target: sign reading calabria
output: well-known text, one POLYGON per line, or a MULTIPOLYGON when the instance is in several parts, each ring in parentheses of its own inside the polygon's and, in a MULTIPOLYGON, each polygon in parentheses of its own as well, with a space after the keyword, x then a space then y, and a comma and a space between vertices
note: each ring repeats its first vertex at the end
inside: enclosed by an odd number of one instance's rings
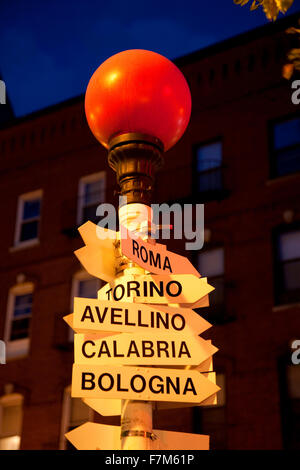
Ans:
POLYGON ((172 252, 166 250, 164 246, 159 244, 152 244, 144 241, 136 236, 124 227, 121 224, 121 249, 123 254, 148 271, 157 274, 191 274, 197 277, 201 277, 199 273, 187 258, 172 252))
POLYGON ((195 335, 189 336, 161 333, 159 335, 147 332, 131 334, 127 333, 98 339, 96 335, 75 334, 75 363, 88 364, 125 364, 132 365, 136 364, 147 365, 197 365, 207 359, 218 350, 209 342, 195 335))

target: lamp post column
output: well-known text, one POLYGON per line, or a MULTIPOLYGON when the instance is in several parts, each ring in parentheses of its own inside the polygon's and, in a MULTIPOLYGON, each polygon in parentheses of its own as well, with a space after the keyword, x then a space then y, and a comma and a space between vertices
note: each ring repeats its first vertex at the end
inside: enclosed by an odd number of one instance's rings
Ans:
MULTIPOLYGON (((120 194, 125 198, 119 210, 119 224, 130 229, 133 223, 136 231, 145 233, 141 237, 147 240, 151 227, 152 215, 150 203, 154 180, 154 173, 162 164, 162 157, 163 145, 159 140, 147 135, 128 133, 110 141, 108 160, 110 165, 117 172, 117 181, 120 187, 120 194)), ((153 407, 152 402, 133 400, 121 400, 121 450, 151 450, 155 438, 152 428, 152 415, 153 407)), ((146 274, 145 270, 128 259, 121 254, 119 245, 117 276, 121 277, 130 274, 146 274)))

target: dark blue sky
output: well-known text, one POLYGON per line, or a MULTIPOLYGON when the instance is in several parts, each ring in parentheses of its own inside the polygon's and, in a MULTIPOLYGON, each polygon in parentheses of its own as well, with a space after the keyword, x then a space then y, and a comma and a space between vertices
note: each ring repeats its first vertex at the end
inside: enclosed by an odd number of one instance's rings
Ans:
MULTIPOLYGON (((5 81, 16 115, 20 116, 59 102, 83 93, 94 70, 107 58, 111 55, 125 49, 140 48, 156 51, 172 59, 196 50, 268 22, 260 9, 250 13, 249 6, 241 7, 233 4, 233 0, 168 0, 128 1, 56 0, 0 0, 0 71, 5 81)), ((299 0, 295 0, 291 13, 299 10, 299 0)))

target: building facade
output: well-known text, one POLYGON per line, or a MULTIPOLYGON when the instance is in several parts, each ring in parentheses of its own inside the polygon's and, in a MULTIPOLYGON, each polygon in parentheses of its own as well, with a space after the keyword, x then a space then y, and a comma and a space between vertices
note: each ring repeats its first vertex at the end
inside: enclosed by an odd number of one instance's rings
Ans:
MULTIPOLYGON (((154 412, 155 428, 210 434, 212 449, 300 449, 300 367, 296 349, 300 344, 300 111, 291 99, 291 83, 282 78, 281 70, 292 39, 284 33, 286 28, 296 22, 292 16, 181 58, 175 61, 188 80, 191 90, 193 107, 191 121, 185 134, 176 146, 165 154, 165 165, 157 175, 154 202, 205 204, 205 243, 201 250, 184 251, 184 240, 169 240, 168 249, 188 256, 215 288, 210 307, 198 311, 214 325, 203 336, 212 339, 219 349, 213 361, 222 390, 217 406, 188 408, 154 412)), ((97 222, 96 207, 103 201, 117 205, 115 174, 108 166, 106 152, 93 137, 86 124, 82 96, 2 126, 0 132, 1 256, 0 337, 6 344, 6 364, 0 364, 0 449, 69 449, 64 437, 66 431, 90 419, 104 423, 119 424, 119 418, 104 418, 91 412, 80 400, 71 398, 70 389, 73 354, 72 334, 62 318, 72 311, 73 296, 95 297, 101 282, 86 274, 72 252, 83 246, 76 227, 88 219, 97 222)))

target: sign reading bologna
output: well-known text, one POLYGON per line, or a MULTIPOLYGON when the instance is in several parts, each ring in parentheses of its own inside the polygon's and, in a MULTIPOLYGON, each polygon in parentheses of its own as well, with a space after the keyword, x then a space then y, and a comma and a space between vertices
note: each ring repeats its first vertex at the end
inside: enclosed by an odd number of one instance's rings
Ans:
POLYGON ((121 367, 113 366, 78 364, 73 364, 72 387, 72 397, 101 398, 117 398, 133 400, 160 401, 170 401, 195 403, 199 403, 215 393, 219 390, 218 386, 205 377, 199 371, 187 370, 137 367, 125 366, 121 367))

